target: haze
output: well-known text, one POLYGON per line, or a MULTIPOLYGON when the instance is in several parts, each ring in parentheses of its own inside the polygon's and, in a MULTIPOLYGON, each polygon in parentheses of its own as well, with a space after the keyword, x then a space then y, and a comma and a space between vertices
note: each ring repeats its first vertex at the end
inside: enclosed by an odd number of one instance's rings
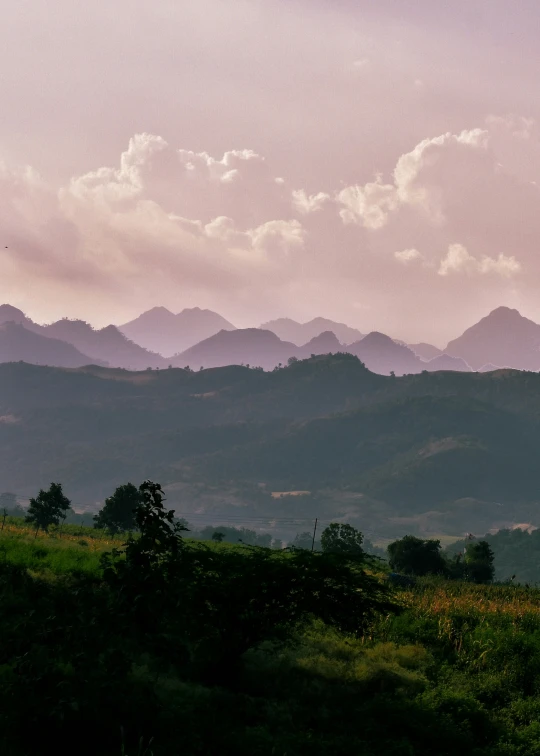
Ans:
POLYGON ((450 3, 351 0, 183 1, 93 3, 31 0, 2 4, 0 159, 0 301, 9 301, 40 323, 64 316, 90 318, 95 326, 124 322, 157 304, 175 311, 194 306, 213 308, 240 327, 283 316, 304 320, 321 315, 367 331, 377 329, 406 340, 442 344, 490 310, 506 304, 539 321, 540 227, 538 176, 540 167, 538 82, 540 65, 537 43, 540 9, 534 1, 461 0, 450 3))

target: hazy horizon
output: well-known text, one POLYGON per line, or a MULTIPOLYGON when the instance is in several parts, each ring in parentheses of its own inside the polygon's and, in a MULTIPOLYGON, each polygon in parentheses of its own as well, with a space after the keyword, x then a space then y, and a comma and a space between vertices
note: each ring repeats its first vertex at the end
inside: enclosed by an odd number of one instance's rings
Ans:
POLYGON ((0 251, 2 266, 0 300, 18 307, 38 323, 78 316, 97 326, 124 323, 159 304, 175 312, 194 306, 215 310, 240 328, 283 316, 303 322, 321 315, 367 332, 377 330, 408 342, 425 341, 442 345, 500 305, 516 308, 525 316, 540 323, 540 306, 535 295, 540 278, 539 242, 540 107, 535 96, 540 63, 536 45, 540 8, 527 0, 514 7, 501 0, 460 0, 450 5, 419 0, 412 8, 394 0, 262 2, 203 0, 195 4, 158 0, 151 7, 139 0, 81 6, 58 0, 53 10, 44 0, 31 0, 3 9, 3 116, 0 125, 0 251))

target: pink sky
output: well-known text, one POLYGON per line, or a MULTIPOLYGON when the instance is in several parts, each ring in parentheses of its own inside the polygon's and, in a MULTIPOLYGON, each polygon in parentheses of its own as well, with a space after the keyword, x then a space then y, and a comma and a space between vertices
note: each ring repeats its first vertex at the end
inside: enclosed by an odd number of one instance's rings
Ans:
POLYGON ((364 331, 376 329, 410 341, 428 340, 441 345, 499 304, 509 305, 540 322, 540 217, 539 6, 534 0, 414 0, 196 0, 115 1, 23 0, 2 7, 0 155, 0 300, 19 306, 39 322, 65 316, 82 317, 97 325, 125 321, 159 303, 175 311, 195 305, 215 309, 241 327, 286 315, 303 320, 320 315, 348 322, 364 331))

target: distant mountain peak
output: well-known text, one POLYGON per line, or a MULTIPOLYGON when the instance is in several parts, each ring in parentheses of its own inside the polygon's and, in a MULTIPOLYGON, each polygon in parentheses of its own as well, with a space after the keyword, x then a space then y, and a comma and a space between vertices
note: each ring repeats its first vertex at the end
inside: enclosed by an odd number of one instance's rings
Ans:
POLYGON ((448 354, 461 357, 477 370, 487 364, 496 365, 507 365, 517 369, 539 371, 540 367, 540 325, 520 314, 518 310, 501 305, 468 329, 460 336, 449 343, 446 350, 448 354))
POLYGON ((24 313, 19 309, 11 305, 7 304, 2 304, 0 307, 0 323, 8 322, 12 322, 19 323, 26 322, 28 319, 24 313))
POLYGON ((280 339, 293 343, 298 346, 304 345, 310 340, 324 332, 332 332, 341 344, 350 344, 357 341, 363 337, 363 333, 358 330, 343 323, 336 322, 320 316, 312 319, 304 323, 301 323, 290 318, 280 318, 261 324, 259 329, 270 330, 276 334, 280 339))
POLYGON ((147 313, 144 314, 156 314, 175 315, 170 310, 163 306, 156 306, 145 312, 147 313))
POLYGON ((368 334, 362 339, 362 344, 365 346, 370 345, 374 345, 389 346, 394 345, 398 347, 402 347, 405 345, 398 344, 392 339, 387 335, 377 331, 373 331, 368 334))
POLYGON ((496 316, 505 316, 510 315, 522 317, 520 312, 514 308, 510 308, 506 306, 499 306, 490 312, 487 317, 496 316))
POLYGON ((317 347, 326 346, 338 348, 342 347, 341 343, 335 334, 331 331, 325 331, 314 337, 308 342, 303 346, 310 346, 317 347))
POLYGON ((165 356, 175 355, 206 339, 222 330, 235 330, 235 326, 217 313, 210 310, 197 307, 184 309, 176 315, 164 307, 155 307, 143 313, 133 320, 119 327, 120 331, 136 344, 165 356))

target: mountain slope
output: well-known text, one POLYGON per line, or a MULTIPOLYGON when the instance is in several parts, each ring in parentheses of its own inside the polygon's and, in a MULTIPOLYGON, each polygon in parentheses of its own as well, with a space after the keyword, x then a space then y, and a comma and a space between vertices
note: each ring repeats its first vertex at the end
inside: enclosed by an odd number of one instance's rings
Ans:
POLYGON ((145 369, 149 367, 156 368, 162 368, 167 366, 167 361, 159 355, 151 352, 130 341, 116 327, 111 325, 101 329, 93 329, 86 321, 62 319, 50 325, 44 326, 38 326, 39 332, 49 337, 57 338, 72 344, 77 348, 95 359, 105 361, 113 367, 120 367, 133 370, 145 369))
POLYGON ((0 307, 0 324, 8 322, 12 322, 21 325, 33 325, 32 321, 20 310, 8 304, 2 304, 0 307))
POLYGON ((424 369, 431 372, 444 370, 447 371, 452 371, 471 372, 471 367, 461 358, 451 356, 447 354, 442 354, 425 362, 424 369))
POLYGON ((415 344, 408 344, 407 346, 419 357, 424 360, 428 361, 442 355, 444 351, 432 345, 427 343, 422 342, 415 344))
POLYGON ((379 374, 388 375, 393 372, 397 375, 401 375, 421 372, 425 367, 425 363, 421 360, 406 346, 399 344, 384 334, 377 332, 372 332, 359 341, 347 347, 347 352, 358 356, 368 369, 379 374))
POLYGON ((540 367, 540 325, 520 315, 517 310, 504 307, 499 307, 448 344, 445 353, 462 358, 473 368, 477 370, 488 364, 508 366, 517 369, 539 371, 540 367))
POLYGON ((155 307, 129 322, 119 327, 120 331, 137 344, 165 356, 178 354, 222 330, 235 330, 235 326, 220 315, 210 310, 197 308, 185 309, 176 315, 163 307, 155 307))
POLYGON ((294 344, 300 346, 324 332, 331 331, 341 343, 348 344, 357 341, 364 336, 361 332, 342 323, 337 322, 321 317, 317 317, 305 323, 300 323, 289 318, 282 318, 270 321, 261 325, 260 328, 264 330, 269 330, 276 334, 280 339, 294 344))
MULTIPOLYGON (((20 324, 27 330, 44 337, 62 341, 72 346, 81 353, 85 361, 79 362, 75 359, 74 365, 94 364, 107 365, 135 370, 166 367, 169 363, 158 354, 153 353, 132 342, 113 325, 97 330, 83 320, 70 320, 65 318, 49 325, 36 324, 21 311, 9 305, 0 305, 0 323, 13 322, 20 324)), ((50 362, 46 364, 66 366, 64 362, 50 362)))
POLYGON ((297 349, 294 344, 281 341, 273 332, 254 328, 249 329, 238 329, 230 331, 223 330, 185 351, 171 360, 174 367, 182 367, 189 365, 193 368, 197 369, 201 366, 205 368, 244 364, 255 366, 260 366, 267 370, 271 370, 280 363, 285 364, 290 357, 294 356, 297 349))
POLYGON ((316 515, 327 521, 340 516, 382 534, 476 532, 509 522, 538 523, 536 458, 540 437, 540 374, 506 370, 492 373, 428 372, 392 378, 370 373, 353 355, 318 356, 269 373, 238 366, 192 372, 176 369, 133 373, 94 366, 70 371, 15 363, 0 365, 0 479, 4 488, 28 497, 53 480, 60 480, 77 504, 92 503, 110 494, 118 484, 152 477, 167 486, 169 502, 183 513, 195 509, 211 518, 233 517, 305 519, 316 515), (306 496, 274 500, 271 491, 310 491, 306 496))
POLYGON ((311 357, 312 355, 331 354, 346 351, 333 332, 326 331, 313 338, 294 352, 297 358, 303 359, 311 357))
POLYGON ((60 340, 46 337, 31 331, 22 325, 14 322, 0 323, 0 363, 21 361, 31 364, 75 368, 91 364, 108 365, 103 361, 98 361, 82 353, 72 345, 60 340))

